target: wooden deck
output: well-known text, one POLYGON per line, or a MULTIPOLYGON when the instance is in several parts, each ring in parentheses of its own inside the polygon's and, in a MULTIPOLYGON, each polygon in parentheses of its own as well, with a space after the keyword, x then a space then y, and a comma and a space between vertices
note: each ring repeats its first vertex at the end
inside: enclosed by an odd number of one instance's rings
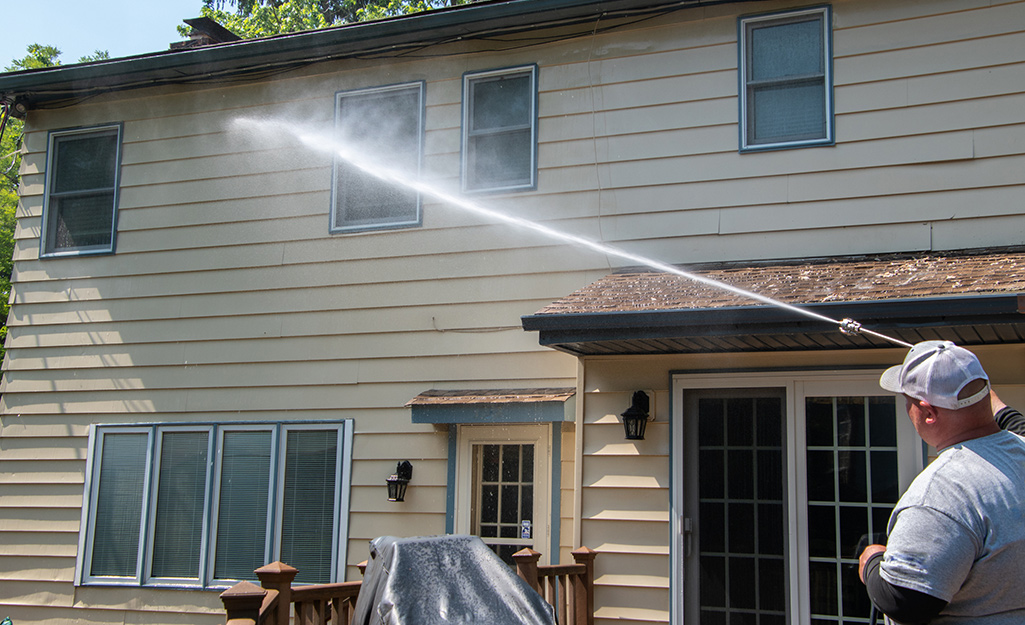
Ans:
MULTIPOLYGON (((280 562, 275 562, 255 570, 261 586, 246 581, 240 582, 220 595, 226 611, 226 625, 289 625, 294 605, 295 625, 350 625, 362 581, 317 585, 291 586, 298 569, 280 562)), ((524 549, 513 555, 518 576, 524 580, 554 608, 558 623, 568 625, 593 625, 593 592, 595 551, 585 546, 572 552, 575 563, 562 565, 537 565, 541 554, 530 549, 524 549)))

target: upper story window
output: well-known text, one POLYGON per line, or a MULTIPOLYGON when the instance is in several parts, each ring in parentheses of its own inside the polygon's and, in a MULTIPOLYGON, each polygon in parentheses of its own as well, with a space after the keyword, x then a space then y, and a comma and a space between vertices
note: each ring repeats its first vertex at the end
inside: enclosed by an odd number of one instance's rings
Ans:
POLYGON ((41 255, 47 257, 66 255, 114 252, 120 163, 121 124, 100 127, 50 132, 49 139, 41 255))
POLYGON ((344 576, 349 474, 352 433, 351 421, 328 423, 290 424, 229 424, 97 426, 91 434, 77 579, 86 584, 147 585, 220 588, 241 579, 254 579, 253 570, 278 559, 299 569, 297 579, 306 583, 340 582, 344 576))
POLYGON ((740 54, 741 150, 771 149, 834 144, 833 132, 830 17, 828 6, 777 14, 740 18, 740 54))
POLYGON ((506 191, 536 189, 537 131, 537 65, 499 70, 464 74, 462 187, 464 191, 506 191))
POLYGON ((399 183, 386 181, 359 167, 380 164, 413 180, 419 178, 423 139, 424 83, 415 83, 337 93, 335 121, 337 137, 358 163, 337 157, 334 168, 331 232, 418 226, 421 222, 420 197, 416 191, 399 183))

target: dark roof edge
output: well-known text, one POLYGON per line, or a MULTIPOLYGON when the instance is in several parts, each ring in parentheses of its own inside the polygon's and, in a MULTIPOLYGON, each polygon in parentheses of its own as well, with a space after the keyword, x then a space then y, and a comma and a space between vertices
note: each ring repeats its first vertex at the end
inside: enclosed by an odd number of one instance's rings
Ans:
MULTIPOLYGON (((823 320, 802 315, 792 310, 764 305, 694 309, 597 313, 536 314, 520 317, 524 330, 560 335, 543 337, 542 344, 560 342, 572 335, 574 340, 605 338, 611 333, 644 329, 671 329, 676 332, 699 330, 709 334, 736 334, 776 330, 783 326, 794 328, 824 324, 823 320)), ((838 320, 849 318, 869 327, 868 321, 892 327, 932 325, 958 325, 982 321, 1020 323, 1025 319, 1025 294, 989 294, 932 298, 833 302, 795 305, 797 308, 838 320)))
POLYGON ((96 62, 0 74, 0 96, 30 104, 70 98, 83 93, 115 91, 233 72, 259 71, 275 64, 310 63, 418 43, 430 43, 499 30, 519 28, 534 29, 567 21, 594 19, 610 14, 628 14, 632 11, 658 8, 669 10, 752 1, 741 0, 499 0, 436 10, 370 22, 364 22, 317 30, 182 50, 172 50, 96 62))

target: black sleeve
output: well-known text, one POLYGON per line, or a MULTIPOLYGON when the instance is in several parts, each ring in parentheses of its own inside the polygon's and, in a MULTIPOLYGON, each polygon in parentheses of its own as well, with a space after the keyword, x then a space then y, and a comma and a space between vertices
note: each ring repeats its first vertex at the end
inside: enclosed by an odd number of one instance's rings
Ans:
POLYGON ((1020 435, 1025 436, 1025 417, 1018 411, 1010 407, 1005 406, 995 415, 996 421, 1000 428, 1020 435))
POLYGON ((880 552, 872 556, 865 565, 864 574, 868 594, 874 605, 893 620, 906 625, 925 624, 935 618, 947 605, 946 601, 918 591, 891 584, 882 578, 878 572, 884 554, 880 552))

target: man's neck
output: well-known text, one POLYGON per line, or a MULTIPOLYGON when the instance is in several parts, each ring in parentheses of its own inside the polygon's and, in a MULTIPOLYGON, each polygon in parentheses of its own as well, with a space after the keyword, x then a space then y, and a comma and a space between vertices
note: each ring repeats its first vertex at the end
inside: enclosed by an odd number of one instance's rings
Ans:
POLYGON ((991 435, 1000 431, 1000 427, 994 422, 980 424, 976 426, 959 431, 944 441, 935 445, 937 450, 942 450, 948 447, 971 440, 991 435))

